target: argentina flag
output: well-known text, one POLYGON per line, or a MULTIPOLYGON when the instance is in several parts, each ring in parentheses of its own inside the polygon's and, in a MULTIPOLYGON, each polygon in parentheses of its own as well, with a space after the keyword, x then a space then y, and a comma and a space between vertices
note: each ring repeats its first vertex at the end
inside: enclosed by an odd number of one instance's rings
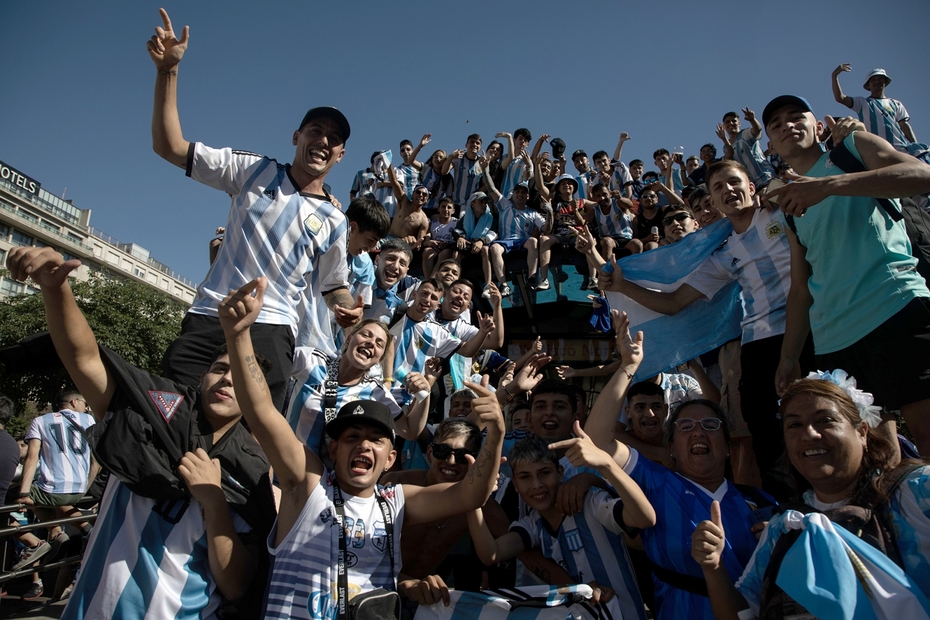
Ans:
POLYGON ((441 602, 430 606, 420 605, 413 620, 563 620, 567 619, 614 620, 623 616, 613 599, 606 606, 589 601, 594 591, 586 583, 565 586, 538 586, 478 592, 470 592, 450 590, 450 603, 447 608, 441 602))
MULTIPOLYGON (((664 315, 648 309, 621 293, 610 291, 605 294, 612 308, 629 315, 631 334, 643 330, 646 355, 637 373, 638 380, 650 377, 694 358, 741 335, 742 310, 739 284, 734 280, 719 291, 712 300, 701 299, 689 305, 674 315, 664 315)), ((726 240, 733 230, 732 224, 724 218, 706 228, 685 236, 680 242, 623 258, 617 262, 625 279, 648 289, 665 292, 673 292, 726 240)))

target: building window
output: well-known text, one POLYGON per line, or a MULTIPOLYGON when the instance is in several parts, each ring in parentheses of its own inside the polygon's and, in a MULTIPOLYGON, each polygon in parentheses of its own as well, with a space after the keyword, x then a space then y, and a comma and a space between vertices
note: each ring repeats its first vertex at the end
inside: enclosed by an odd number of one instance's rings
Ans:
POLYGON ((34 223, 38 223, 39 219, 36 215, 22 209, 18 209, 18 214, 23 218, 29 221, 34 223))
POLYGON ((4 240, 4 241, 8 238, 10 230, 8 226, 4 224, 0 224, 0 240, 4 240))
POLYGON ((65 261, 67 261, 77 259, 77 257, 66 252, 62 251, 61 253, 65 261))
POLYGON ((68 240, 72 242, 77 244, 81 244, 84 240, 82 238, 70 232, 68 232, 67 236, 68 240))
POLYGON ((5 257, 6 253, 4 250, 0 250, 0 268, 5 268, 5 257))
POLYGON ((0 295, 13 296, 23 293, 24 289, 24 285, 8 278, 3 278, 0 282, 0 295))
POLYGON ((142 278, 144 279, 146 274, 145 270, 140 269, 137 267, 134 268, 134 273, 137 277, 142 278))
POLYGON ((25 246, 31 246, 33 243, 33 238, 15 229, 13 229, 11 237, 11 241, 14 245, 25 246))

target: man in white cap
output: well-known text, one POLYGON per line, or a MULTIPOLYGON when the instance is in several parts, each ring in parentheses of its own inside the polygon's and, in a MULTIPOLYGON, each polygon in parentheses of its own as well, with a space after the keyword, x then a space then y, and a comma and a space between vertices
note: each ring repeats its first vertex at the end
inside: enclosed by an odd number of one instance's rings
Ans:
POLYGON ((886 139, 896 150, 908 153, 930 164, 930 148, 925 144, 919 143, 909 123, 909 115, 902 102, 885 96, 885 88, 891 83, 891 78, 883 68, 876 68, 869 72, 863 87, 870 92, 869 97, 852 97, 845 95, 839 82, 839 74, 851 71, 851 64, 845 63, 838 66, 832 73, 833 92, 836 101, 852 109, 866 126, 867 130, 886 139))

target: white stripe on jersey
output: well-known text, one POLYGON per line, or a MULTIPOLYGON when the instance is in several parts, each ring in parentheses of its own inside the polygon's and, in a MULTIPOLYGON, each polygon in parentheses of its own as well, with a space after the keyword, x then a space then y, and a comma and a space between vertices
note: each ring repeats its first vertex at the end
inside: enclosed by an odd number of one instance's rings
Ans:
POLYGON ((506 170, 505 170, 502 182, 501 193, 503 197, 510 198, 514 188, 520 181, 525 165, 524 160, 516 155, 506 170))
POLYGON ((749 173, 750 180, 759 188, 769 183, 776 175, 775 169, 765 157, 758 138, 753 135, 751 126, 741 131, 733 142, 734 160, 743 165, 749 173))
POLYGON ((453 188, 452 195, 455 205, 462 207, 466 205, 468 199, 477 189, 483 173, 478 162, 478 159, 472 160, 465 156, 453 162, 451 170, 453 177, 453 188))
POLYGON ((344 215, 325 198, 301 194, 287 174, 287 168, 268 158, 234 152, 230 149, 214 149, 195 142, 190 174, 192 178, 234 196, 226 227, 225 239, 190 309, 191 313, 217 316, 217 306, 227 294, 259 276, 268 276, 269 285, 265 292, 263 308, 256 322, 279 325, 289 325, 296 334, 303 304, 309 299, 317 300, 321 294, 346 286, 347 271, 346 254, 348 228, 344 215))
POLYGON ((407 275, 389 289, 400 300, 400 304, 394 305, 389 304, 385 292, 376 284, 374 288, 370 307, 365 309, 363 313, 363 319, 375 318, 389 324, 395 310, 403 304, 409 304, 413 299, 420 282, 418 278, 407 275))
POLYGON ((737 279, 742 290, 743 318, 741 322, 743 344, 783 334, 785 329, 787 293, 790 288, 790 251, 785 230, 786 224, 780 211, 771 212, 766 209, 756 209, 749 229, 741 234, 732 233, 722 245, 699 267, 689 277, 685 282, 710 299, 730 280, 737 279))
POLYGON ((633 216, 621 208, 615 199, 611 198, 611 209, 609 214, 605 215, 599 205, 594 206, 594 211, 599 235, 602 237, 621 237, 625 239, 633 239, 633 216))
POLYGON ((509 199, 502 197, 498 201, 499 217, 498 232, 500 241, 529 238, 532 234, 535 227, 541 229, 545 226, 545 218, 537 212, 527 207, 522 210, 517 210, 509 199))
MULTIPOLYGON (((288 420, 297 437, 315 453, 320 449, 324 426, 329 420, 325 419, 324 411, 325 382, 327 378, 327 366, 331 358, 323 351, 307 347, 295 348, 293 374, 297 382, 298 390, 293 397, 288 420)), ((389 391, 385 390, 381 380, 368 374, 357 384, 352 386, 338 386, 335 407, 337 411, 343 404, 356 400, 368 400, 380 402, 389 408, 395 420, 402 415, 402 411, 389 391)))
POLYGON ((579 583, 588 583, 593 580, 614 590, 624 618, 628 620, 634 618, 645 619, 644 606, 638 588, 635 575, 624 542, 620 536, 623 531, 617 518, 622 510, 622 502, 618 499, 613 499, 603 490, 591 489, 585 497, 582 513, 565 516, 556 535, 552 535, 544 518, 534 511, 529 515, 511 524, 510 531, 523 531, 528 537, 531 547, 540 549, 544 557, 556 560, 579 583))
POLYGON ((374 173, 370 169, 366 168, 357 172, 350 191, 355 193, 359 196, 372 193, 376 180, 374 173))
MULTIPOLYGON (((334 620, 337 616, 337 584, 338 542, 333 501, 333 474, 327 470, 308 498, 299 516, 283 541, 275 548, 277 524, 268 537, 268 549, 274 558, 271 577, 266 594, 265 619, 334 620)), ((401 536, 404 518, 404 495, 402 485, 377 488, 389 506, 394 524, 395 575, 391 574, 383 518, 374 496, 363 499, 344 494, 346 526, 352 518, 353 527, 348 536, 349 553, 353 554, 357 563, 349 563, 347 580, 351 592, 364 592, 376 588, 395 589, 394 581, 403 564, 401 553, 401 536)))
POLYGON ((612 172, 610 182, 610 191, 619 191, 632 182, 632 177, 627 166, 622 162, 618 162, 612 172))
POLYGON ((41 441, 38 468, 38 475, 34 482, 35 487, 47 493, 58 494, 77 494, 86 492, 90 463, 90 450, 84 437, 64 416, 68 417, 86 430, 97 422, 91 414, 66 409, 59 412, 49 413, 33 419, 25 436, 26 441, 37 439, 41 441))
MULTIPOLYGON (((210 574, 206 529, 201 506, 197 500, 160 502, 134 494, 112 475, 101 502, 99 517, 92 531, 73 593, 63 614, 63 619, 132 618, 152 618, 182 620, 212 618, 222 599, 210 574)), ((247 532, 250 528, 238 514, 231 513, 236 532, 247 532)))
POLYGON ((462 342, 438 323, 429 318, 417 322, 404 315, 391 329, 391 333, 395 337, 394 382, 392 394, 398 403, 405 407, 413 398, 404 387, 404 378, 411 372, 423 373, 427 359, 432 357, 447 358, 461 346, 462 342))
POLYGON ((890 98, 853 97, 853 103, 852 110, 857 113, 861 121, 865 124, 868 131, 885 139, 898 150, 906 152, 906 147, 910 142, 905 136, 897 121, 908 120, 908 113, 901 102, 890 98))

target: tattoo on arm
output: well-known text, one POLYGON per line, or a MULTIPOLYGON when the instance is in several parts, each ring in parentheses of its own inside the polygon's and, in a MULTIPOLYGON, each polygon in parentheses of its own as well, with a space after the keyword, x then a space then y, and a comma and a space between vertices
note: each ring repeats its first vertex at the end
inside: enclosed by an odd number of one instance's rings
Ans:
POLYGON ((255 356, 254 355, 246 356, 246 362, 249 373, 258 386, 262 389, 262 392, 267 392, 267 387, 264 376, 255 356))
POLYGON ((478 456, 473 466, 469 470, 467 476, 469 483, 474 483, 476 478, 482 476, 482 470, 491 462, 492 456, 488 448, 484 447, 478 456))

